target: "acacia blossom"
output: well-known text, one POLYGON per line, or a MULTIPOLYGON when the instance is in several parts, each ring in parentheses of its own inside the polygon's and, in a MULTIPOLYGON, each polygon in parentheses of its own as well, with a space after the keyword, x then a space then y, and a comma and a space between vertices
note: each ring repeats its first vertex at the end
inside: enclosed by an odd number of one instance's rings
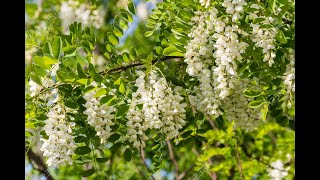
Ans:
POLYGON ((70 24, 71 24, 75 21, 80 22, 82 25, 87 26, 93 25, 96 28, 101 28, 104 23, 104 20, 105 12, 102 7, 99 7, 93 10, 92 9, 89 4, 85 3, 80 3, 79 1, 75 0, 69 0, 65 2, 62 2, 59 16, 62 21, 62 25, 63 31, 68 32, 68 28, 70 24))
MULTIPOLYGON (((101 143, 105 143, 109 137, 113 134, 111 127, 115 123, 111 120, 114 118, 114 114, 116 110, 113 106, 109 106, 106 104, 100 104, 100 100, 106 95, 103 95, 99 97, 95 97, 96 93, 98 92, 99 88, 96 89, 91 91, 85 94, 83 97, 87 102, 83 106, 87 108, 86 109, 83 114, 87 115, 87 118, 88 124, 92 126, 95 130, 97 132, 97 136, 99 136, 101 143)), ((94 82, 90 85, 93 85, 95 87, 98 85, 94 82)))
POLYGON ((62 166, 67 164, 72 165, 73 161, 72 159, 72 155, 76 147, 75 143, 72 136, 72 127, 74 124, 67 121, 66 118, 66 113, 67 109, 58 103, 53 107, 49 111, 47 115, 48 119, 44 121, 46 125, 44 127, 45 132, 49 139, 42 139, 44 142, 40 150, 44 152, 43 155, 49 159, 45 162, 49 165, 47 166, 52 166, 57 167, 62 165, 62 166))
POLYGON ((245 97, 243 93, 244 90, 249 87, 249 79, 243 79, 241 80, 235 81, 234 86, 234 92, 228 97, 224 100, 223 104, 224 111, 225 109, 226 119, 229 121, 234 121, 234 127, 244 129, 248 131, 252 130, 256 127, 258 127, 261 123, 261 121, 259 121, 259 113, 261 108, 250 108, 248 105, 252 98, 245 97))
POLYGON ((251 40, 255 43, 255 47, 262 48, 262 52, 264 55, 263 62, 268 62, 268 65, 271 67, 274 62, 274 58, 276 57, 275 48, 275 37, 277 33, 276 29, 273 27, 269 28, 261 27, 261 25, 267 25, 272 26, 271 23, 275 20, 271 17, 268 17, 268 18, 262 15, 258 17, 260 7, 256 4, 252 4, 249 8, 256 9, 256 11, 250 13, 248 17, 253 20, 258 19, 256 18, 265 19, 257 24, 251 23, 253 39, 251 40))
POLYGON ((271 161, 270 165, 272 167, 267 170, 268 174, 271 179, 272 180, 280 180, 287 176, 288 174, 288 172, 287 172, 290 168, 291 167, 284 168, 284 165, 282 161, 280 160, 276 160, 278 161, 272 162, 271 161))
POLYGON ((290 49, 289 52, 286 57, 289 61, 289 64, 287 64, 286 69, 286 70, 283 77, 284 81, 284 85, 286 89, 286 94, 285 99, 287 102, 287 108, 290 109, 293 105, 294 107, 295 91, 295 51, 292 49, 290 49))
POLYGON ((129 110, 126 116, 128 120, 127 125, 129 127, 128 134, 129 141, 133 143, 133 146, 139 149, 141 146, 145 148, 145 142, 143 142, 149 138, 143 133, 148 129, 160 129, 161 132, 165 134, 167 139, 171 139, 177 137, 181 128, 185 125, 185 117, 186 119, 185 111, 186 103, 180 103, 184 99, 179 95, 178 89, 175 94, 164 78, 160 78, 155 71, 151 71, 147 78, 145 73, 141 71, 137 71, 138 76, 139 76, 136 80, 136 85, 138 88, 136 92, 132 93, 132 98, 129 110), (138 108, 138 105, 141 105, 141 109, 138 108))

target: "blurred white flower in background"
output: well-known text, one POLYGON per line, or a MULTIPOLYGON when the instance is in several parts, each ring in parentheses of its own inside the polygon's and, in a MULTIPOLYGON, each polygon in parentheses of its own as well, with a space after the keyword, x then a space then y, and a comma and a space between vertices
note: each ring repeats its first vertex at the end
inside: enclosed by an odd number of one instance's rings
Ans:
POLYGON ((280 180, 287 176, 288 174, 288 172, 287 172, 290 168, 291 167, 284 168, 284 165, 282 161, 280 160, 276 160, 278 161, 273 162, 269 165, 272 167, 268 169, 268 174, 271 180, 280 180))

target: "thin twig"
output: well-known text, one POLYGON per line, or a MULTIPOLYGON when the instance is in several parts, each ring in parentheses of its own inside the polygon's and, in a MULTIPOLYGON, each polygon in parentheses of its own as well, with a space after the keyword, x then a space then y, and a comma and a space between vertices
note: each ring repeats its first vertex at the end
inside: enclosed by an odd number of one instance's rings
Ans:
POLYGON ((207 118, 207 119, 214 130, 215 128, 216 130, 216 126, 211 118, 208 114, 205 114, 207 118))
MULTIPOLYGON (((212 180, 217 180, 217 176, 215 172, 211 172, 209 171, 208 173, 210 176, 212 180)), ((200 155, 198 151, 193 147, 192 150, 198 157, 200 155)), ((211 167, 213 163, 212 162, 210 158, 208 161, 208 162, 211 167)))
POLYGON ((236 139, 236 150, 238 162, 240 172, 241 178, 243 180, 244 180, 243 172, 242 167, 240 156, 238 149, 238 142, 236 139))
MULTIPOLYGON (((143 65, 142 61, 137 63, 132 64, 125 66, 123 66, 108 70, 109 71, 103 71, 99 73, 100 75, 111 74, 117 73, 123 71, 124 71, 130 68, 143 65)), ((159 61, 164 61, 177 58, 181 59, 184 57, 180 56, 163 56, 163 57, 156 59, 152 60, 151 63, 154 64, 159 61)), ((91 77, 89 76, 88 76, 89 78, 91 77)))
POLYGON ((174 165, 175 170, 175 174, 176 180, 179 180, 179 167, 177 162, 174 156, 173 150, 172 147, 170 140, 166 140, 167 146, 168 144, 169 155, 174 165))
POLYGON ((38 171, 45 176, 47 180, 54 180, 49 171, 47 168, 46 164, 43 162, 42 158, 34 153, 31 148, 29 149, 26 148, 25 151, 27 151, 27 153, 29 160, 32 165, 34 169, 38 171), (34 162, 36 165, 36 166, 33 164, 34 162))
MULTIPOLYGON (((140 150, 141 158, 142 163, 145 164, 146 167, 149 171, 149 168, 147 164, 145 159, 144 150, 142 146, 141 146, 140 150)), ((152 174, 151 177, 153 180, 155 180, 155 179, 152 174)))
MULTIPOLYGON (((105 71, 99 72, 100 75, 113 74, 118 73, 122 71, 124 71, 130 68, 142 65, 144 64, 141 62, 133 64, 130 65, 124 66, 123 66, 108 70, 109 71, 105 71)), ((181 59, 184 57, 180 56, 164 56, 164 57, 152 60, 152 64, 156 63, 158 61, 164 61, 177 58, 181 59)), ((57 84, 52 87, 48 88, 43 88, 40 90, 38 94, 30 98, 31 99, 37 98, 36 97, 44 92, 45 92, 49 89, 56 88, 60 86, 66 84, 64 83, 60 84, 57 84)), ((90 74, 89 76, 88 74, 88 79, 91 78, 90 74)))
POLYGON ((196 166, 194 164, 191 166, 186 170, 181 173, 178 178, 181 179, 186 175, 188 174, 186 173, 188 173, 196 166))

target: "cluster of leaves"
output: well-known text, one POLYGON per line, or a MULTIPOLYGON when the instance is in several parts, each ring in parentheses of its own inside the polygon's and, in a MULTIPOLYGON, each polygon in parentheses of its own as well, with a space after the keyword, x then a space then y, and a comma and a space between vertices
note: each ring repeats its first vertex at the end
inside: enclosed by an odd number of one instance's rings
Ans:
MULTIPOLYGON (((48 72, 59 62, 59 70, 54 78, 55 84, 65 106, 76 111, 67 115, 67 120, 76 124, 73 131, 74 140, 77 146, 73 156, 75 163, 71 166, 62 167, 51 173, 58 179, 68 176, 87 177, 94 179, 110 179, 114 178, 149 179, 151 175, 155 175, 161 171, 171 173, 175 167, 168 151, 168 146, 164 136, 153 130, 146 131, 149 138, 144 151, 146 159, 152 163, 145 165, 142 160, 141 152, 131 148, 131 144, 125 140, 127 120, 125 116, 129 108, 128 101, 135 90, 136 69, 143 68, 148 72, 153 68, 158 68, 170 84, 183 87, 186 91, 182 94, 188 103, 187 91, 192 89, 198 82, 186 73, 186 64, 182 61, 189 38, 187 35, 192 27, 190 23, 195 11, 204 9, 198 1, 190 0, 181 1, 166 0, 157 4, 145 24, 140 24, 134 34, 127 39, 122 47, 119 46, 120 39, 125 35, 136 13, 134 2, 129 1, 127 9, 114 9, 109 11, 106 20, 109 24, 99 30, 89 27, 84 27, 79 23, 75 22, 69 26, 70 33, 66 35, 62 34, 59 26, 53 25, 48 26, 46 35, 38 41, 32 41, 39 38, 27 38, 26 45, 38 46, 38 50, 32 59, 32 63, 26 65, 26 88, 30 79, 41 85, 44 77, 52 78, 48 72), (115 133, 107 140, 108 144, 100 144, 100 140, 95 131, 87 122, 87 117, 83 114, 85 101, 83 95, 101 86, 102 83, 106 86, 98 91, 95 97, 105 96, 100 100, 100 104, 112 105, 117 109, 112 129, 115 133), (103 71, 98 72, 91 60, 95 53, 101 54, 107 61, 103 71), (94 81, 98 83, 98 87, 89 86, 94 81), (114 95, 108 94, 115 89, 114 95)), ((294 20, 290 19, 290 15, 294 14, 294 3, 284 0, 269 0, 260 4, 265 8, 266 16, 273 15, 277 8, 281 8, 273 25, 279 28, 277 36, 277 56, 275 66, 269 67, 262 60, 263 56, 261 52, 253 49, 253 44, 249 46, 243 56, 251 61, 240 63, 238 68, 241 78, 259 77, 256 83, 262 85, 262 89, 248 89, 244 91, 245 96, 254 98, 248 105, 252 108, 262 107, 261 116, 266 122, 263 126, 252 132, 245 132, 233 129, 233 124, 228 122, 223 115, 214 120, 213 124, 209 122, 210 118, 194 109, 189 103, 187 109, 187 124, 181 129, 178 139, 180 143, 173 146, 173 151, 179 167, 179 173, 186 172, 185 177, 201 176, 201 179, 209 179, 213 172, 219 177, 241 177, 236 153, 240 153, 244 177, 263 178, 267 176, 266 170, 271 162, 279 159, 291 166, 288 178, 292 178, 294 174, 294 131, 294 107, 289 110, 285 109, 281 99, 284 89, 281 78, 289 61, 283 57, 289 47, 294 49, 294 20), (287 154, 293 157, 287 160, 287 154)), ((46 114, 51 106, 41 95, 51 90, 43 87, 38 96, 32 97, 26 92, 26 147, 32 147, 35 137, 48 138, 43 130, 44 122, 47 118, 46 114)), ((43 9, 50 13, 51 4, 59 4, 60 1, 45 1, 43 9)), ((35 14, 35 5, 30 5, 26 8, 28 14, 35 14)), ((241 25, 246 28, 250 22, 246 19, 241 19, 241 25)), ((28 32, 35 31, 37 25, 28 25, 28 32)), ((38 22, 43 21, 46 12, 37 17, 38 22)), ((249 12, 250 2, 244 11, 249 12)), ((92 1, 93 5, 103 3, 92 1)), ((109 3, 115 4, 116 0, 109 3)))

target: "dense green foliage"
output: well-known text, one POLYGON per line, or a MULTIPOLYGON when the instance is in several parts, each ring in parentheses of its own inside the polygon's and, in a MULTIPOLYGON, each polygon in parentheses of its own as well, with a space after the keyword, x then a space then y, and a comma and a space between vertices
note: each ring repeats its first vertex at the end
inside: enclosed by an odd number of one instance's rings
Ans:
MULTIPOLYGON (((91 179, 148 179, 152 176, 157 179, 191 179, 243 179, 269 179, 268 169, 272 168, 270 164, 278 160, 282 161, 287 172, 286 179, 293 179, 295 172, 295 134, 294 130, 295 118, 294 93, 288 91, 284 78, 294 55, 295 31, 294 2, 287 0, 246 1, 244 12, 236 24, 251 36, 239 36, 239 40, 249 45, 241 55, 243 60, 236 60, 238 79, 248 79, 248 85, 241 91, 245 97, 251 99, 246 107, 258 112, 259 125, 251 129, 244 129, 234 125, 238 122, 227 119, 225 113, 219 116, 206 113, 191 103, 190 95, 197 95, 196 87, 201 86, 196 76, 192 76, 187 73, 188 64, 184 60, 188 44, 193 39, 188 35, 197 25, 192 19, 198 11, 204 12, 208 9, 200 4, 198 0, 165 0, 158 2, 145 21, 138 17, 138 5, 146 3, 141 1, 124 1, 74 0, 80 4, 87 4, 92 15, 94 10, 101 8, 104 13, 102 25, 97 28, 91 22, 87 25, 78 21, 73 22, 65 29, 65 23, 61 10, 64 0, 43 0, 41 9, 34 2, 26 1, 26 13, 29 18, 26 22, 25 97, 25 133, 26 151, 33 150, 42 155, 40 138, 46 141, 49 137, 45 128, 48 123, 50 113, 58 103, 65 115, 65 122, 72 131, 71 136, 75 145, 72 155, 73 164, 47 168, 54 179, 80 179, 84 177, 91 179), (128 120, 127 115, 131 106, 133 95, 137 90, 136 80, 139 76, 136 70, 142 70, 148 78, 153 71, 165 79, 172 90, 177 86, 182 87, 180 94, 185 104, 186 124, 180 129, 177 137, 168 140, 166 134, 158 129, 148 129, 144 132, 148 138, 143 149, 135 148, 128 139, 128 120), (103 142, 88 119, 85 95, 95 91, 94 98, 98 99, 101 106, 114 107, 111 129, 113 133, 103 142), (274 43, 276 55, 272 67, 264 59, 264 53, 261 48, 257 48, 252 40, 252 28, 249 24, 259 24, 261 28, 267 29, 276 28, 276 34, 274 43), (259 13, 267 18, 249 19, 249 13, 256 11, 251 4, 258 4, 261 8, 259 13), (264 23, 268 17, 273 17, 272 23, 264 23)), ((218 9, 222 18, 231 16, 225 12, 222 0, 211 0, 209 8, 214 7, 218 9)), ((32 173, 41 175, 41 172, 32 171, 32 173)), ((222 112, 229 111, 221 108, 222 112)), ((35 164, 27 158, 29 163, 35 164)))

